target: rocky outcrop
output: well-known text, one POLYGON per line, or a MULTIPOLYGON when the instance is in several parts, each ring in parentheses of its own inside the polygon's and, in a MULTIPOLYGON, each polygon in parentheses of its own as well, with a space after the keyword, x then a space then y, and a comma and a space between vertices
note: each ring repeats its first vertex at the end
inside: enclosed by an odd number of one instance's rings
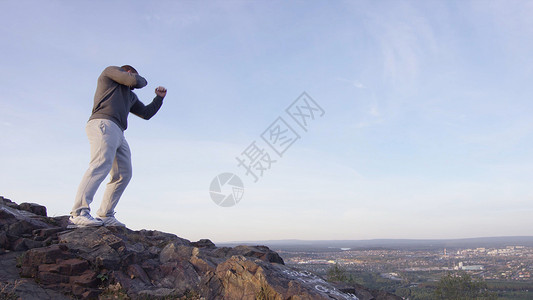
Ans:
POLYGON ((207 239, 193 242, 168 233, 147 230, 135 231, 118 227, 106 227, 67 229, 67 217, 46 217, 46 207, 37 204, 25 203, 19 205, 7 199, 0 197, 0 281, 4 287, 11 286, 11 294, 24 299, 59 299, 82 298, 162 299, 375 299, 372 295, 357 298, 356 294, 363 295, 364 288, 346 287, 342 289, 311 273, 295 270, 284 265, 283 259, 275 252, 264 246, 218 247, 207 239))

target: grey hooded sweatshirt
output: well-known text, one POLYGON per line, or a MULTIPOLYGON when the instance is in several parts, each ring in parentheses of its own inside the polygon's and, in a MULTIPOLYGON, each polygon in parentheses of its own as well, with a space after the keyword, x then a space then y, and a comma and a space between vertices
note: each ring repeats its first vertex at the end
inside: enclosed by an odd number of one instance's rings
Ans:
POLYGON ((109 119, 118 125, 123 131, 127 129, 127 121, 128 113, 130 112, 142 118, 147 120, 157 113, 163 102, 163 98, 157 95, 150 104, 144 105, 132 91, 133 88, 144 88, 147 84, 147 80, 137 74, 129 73, 116 66, 110 66, 104 70, 98 79, 97 86, 94 98, 94 106, 89 120, 96 119, 109 119))

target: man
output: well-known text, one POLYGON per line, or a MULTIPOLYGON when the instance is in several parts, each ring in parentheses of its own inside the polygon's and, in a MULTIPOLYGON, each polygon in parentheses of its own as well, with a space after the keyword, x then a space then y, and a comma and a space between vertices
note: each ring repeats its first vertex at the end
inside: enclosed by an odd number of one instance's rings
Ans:
POLYGON ((93 110, 86 127, 86 131, 90 144, 90 162, 89 167, 83 177, 78 189, 69 221, 75 226, 126 226, 114 217, 114 210, 120 198, 131 178, 132 173, 130 149, 123 133, 127 128, 127 119, 129 112, 147 120, 156 114, 161 106, 167 90, 161 86, 155 89, 156 96, 150 104, 144 105, 132 91, 135 88, 144 88, 148 82, 131 66, 125 65, 121 67, 111 66, 106 68, 98 79, 94 100, 93 110), (99 186, 109 173, 111 178, 106 188, 100 208, 96 213, 96 219, 91 216, 89 207, 99 186))

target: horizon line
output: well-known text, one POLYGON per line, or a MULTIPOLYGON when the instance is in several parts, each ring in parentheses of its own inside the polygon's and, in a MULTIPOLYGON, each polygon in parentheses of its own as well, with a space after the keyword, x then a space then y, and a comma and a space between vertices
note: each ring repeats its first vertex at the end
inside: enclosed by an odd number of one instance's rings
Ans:
POLYGON ((257 240, 230 241, 218 241, 213 243, 227 244, 242 243, 272 242, 344 242, 367 241, 440 241, 461 240, 484 239, 490 239, 513 238, 533 238, 533 235, 520 235, 514 236, 511 235, 507 236, 480 236, 476 237, 454 238, 382 238, 360 239, 295 239, 279 239, 257 240))

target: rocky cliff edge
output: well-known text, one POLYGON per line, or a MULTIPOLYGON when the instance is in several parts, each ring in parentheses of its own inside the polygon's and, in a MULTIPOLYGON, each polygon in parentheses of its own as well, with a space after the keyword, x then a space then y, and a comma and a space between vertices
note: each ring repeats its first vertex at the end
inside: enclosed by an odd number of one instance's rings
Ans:
POLYGON ((342 286, 333 284, 312 273, 287 267, 279 255, 265 246, 218 247, 208 239, 192 242, 169 233, 149 230, 134 231, 118 227, 106 227, 67 229, 68 216, 47 217, 46 207, 33 203, 18 204, 0 196, 0 299, 232 299, 391 299, 402 299, 391 294, 370 291, 360 286, 342 286))

